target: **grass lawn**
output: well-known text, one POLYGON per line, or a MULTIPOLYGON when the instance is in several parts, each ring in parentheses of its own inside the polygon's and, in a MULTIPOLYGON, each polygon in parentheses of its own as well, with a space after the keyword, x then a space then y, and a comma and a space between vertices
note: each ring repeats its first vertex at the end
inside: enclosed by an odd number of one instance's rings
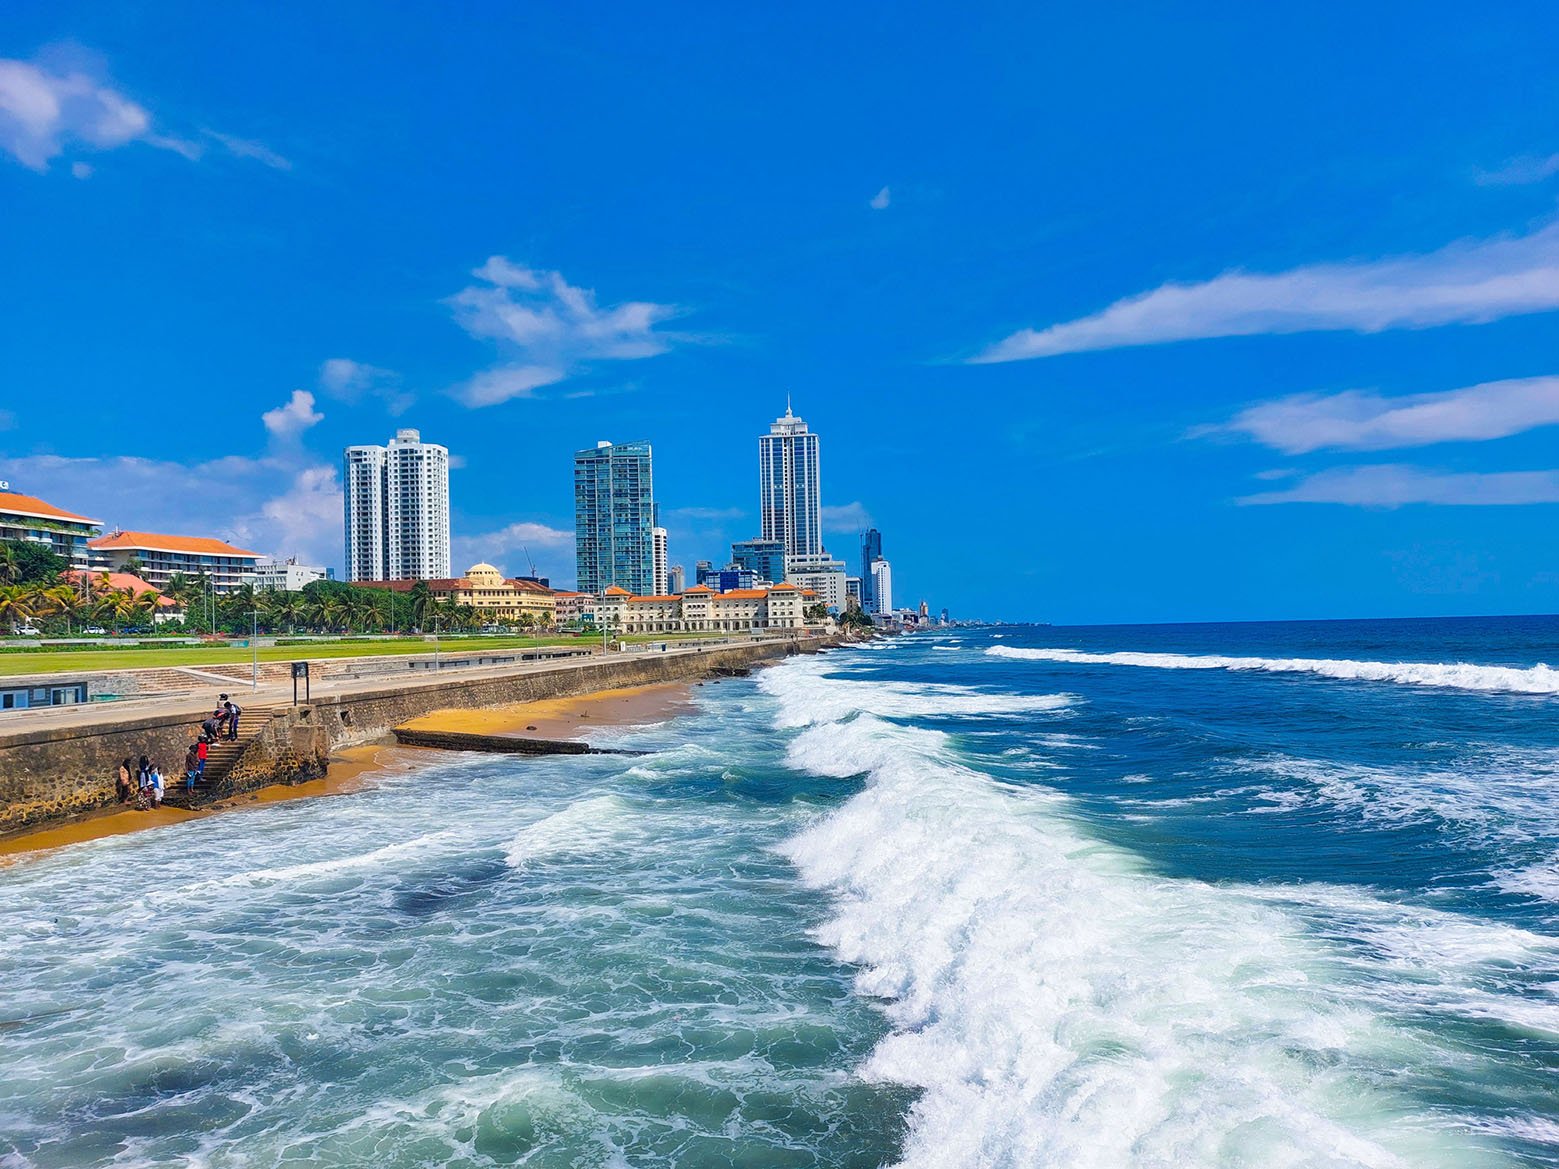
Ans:
MULTIPOLYGON (((213 645, 154 648, 41 650, 0 653, 0 677, 30 674, 78 674, 119 669, 247 663, 253 660, 253 650, 237 646, 213 645)), ((259 660, 267 662, 432 653, 433 643, 416 637, 392 641, 318 642, 285 646, 261 646, 259 660)), ((533 648, 539 643, 536 638, 519 636, 445 637, 438 642, 441 654, 453 656, 533 648)), ((599 646, 599 637, 540 637, 541 646, 577 646, 584 649, 599 646)), ((624 640, 635 642, 675 641, 711 635, 688 634, 635 635, 624 640)))
MULTIPOLYGON (((253 650, 241 647, 212 645, 141 649, 94 649, 0 653, 0 676, 46 673, 74 674, 116 669, 247 663, 253 660, 253 650)), ((315 642, 305 645, 261 646, 259 660, 266 662, 425 653, 433 652, 433 643, 414 638, 395 641, 315 642)), ((440 653, 454 655, 535 647, 536 641, 530 637, 440 638, 440 653)), ((541 645, 592 645, 588 639, 541 637, 541 645)))

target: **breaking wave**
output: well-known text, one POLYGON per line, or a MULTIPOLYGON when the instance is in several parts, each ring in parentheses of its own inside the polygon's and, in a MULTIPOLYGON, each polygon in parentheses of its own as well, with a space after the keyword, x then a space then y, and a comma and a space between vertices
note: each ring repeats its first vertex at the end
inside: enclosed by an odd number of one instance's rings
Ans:
MULTIPOLYGON (((1303 907, 1205 883, 1154 876, 1134 854, 1091 838, 1064 796, 1040 787, 1001 785, 963 762, 948 734, 886 721, 873 711, 873 688, 797 663, 767 672, 765 686, 787 711, 853 711, 832 721, 815 716, 790 745, 788 760, 797 769, 838 779, 866 775, 866 788, 783 846, 806 883, 835 897, 835 912, 818 937, 859 970, 857 990, 882 1001, 894 1028, 861 1069, 866 1079, 919 1087, 901 1165, 913 1169, 971 1166, 994 1169, 1053 1164, 1079 1167, 1256 1165, 1396 1167, 1482 1163, 1490 1151, 1465 1118, 1437 1113, 1392 1089, 1388 1072, 1419 1059, 1418 1039, 1392 1025, 1389 1006, 1353 994, 1360 978, 1382 979, 1393 958, 1349 955, 1311 929, 1325 891, 1307 891, 1303 907)), ((1462 967, 1537 947, 1543 939, 1498 937, 1491 951, 1447 945, 1442 964, 1415 966, 1409 1005, 1489 1013, 1495 1002, 1462 967)), ((1372 903, 1365 908, 1387 940, 1398 921, 1372 903)))
POLYGON ((1508 667, 1465 663, 1387 662, 1294 658, 1281 659, 1164 653, 1130 652, 1094 653, 1064 649, 991 646, 984 653, 995 657, 1065 663, 1115 665, 1165 669, 1253 671, 1280 673, 1308 673, 1337 679, 1374 681, 1475 691, 1527 694, 1559 694, 1559 671, 1542 663, 1529 667, 1508 667))

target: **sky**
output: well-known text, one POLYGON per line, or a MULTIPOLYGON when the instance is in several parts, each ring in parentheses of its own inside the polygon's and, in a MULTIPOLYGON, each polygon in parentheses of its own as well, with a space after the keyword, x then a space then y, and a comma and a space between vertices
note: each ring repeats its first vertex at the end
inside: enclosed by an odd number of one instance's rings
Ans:
POLYGON ((444 5, 11 2, 0 41, 0 480, 124 529, 217 535, 258 551, 341 566, 340 450, 412 427, 451 449, 455 571, 481 560, 573 581, 571 453, 598 441, 648 439, 673 563, 719 560, 757 529, 757 438, 790 400, 820 437, 827 546, 853 566, 863 525, 881 529, 898 601, 980 618, 1085 623, 1559 612, 1559 11, 1546 4, 675 5, 444 5))

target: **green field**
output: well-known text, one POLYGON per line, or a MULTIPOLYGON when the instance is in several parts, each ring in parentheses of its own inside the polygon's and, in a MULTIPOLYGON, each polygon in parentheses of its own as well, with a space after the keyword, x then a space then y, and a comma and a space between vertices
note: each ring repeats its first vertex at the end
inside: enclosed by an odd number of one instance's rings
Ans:
MULTIPOLYGON (((0 677, 30 674, 79 674, 121 669, 248 663, 253 660, 253 650, 235 645, 187 645, 162 648, 103 648, 28 650, 0 653, 0 677)), ((258 657, 263 662, 268 662, 432 653, 434 643, 418 638, 379 641, 313 642, 306 644, 260 647, 258 657)), ((454 656, 533 648, 539 646, 599 646, 599 637, 559 637, 486 636, 440 638, 439 653, 454 656)), ((665 635, 636 635, 622 640, 636 642, 682 641, 699 635, 665 635)))

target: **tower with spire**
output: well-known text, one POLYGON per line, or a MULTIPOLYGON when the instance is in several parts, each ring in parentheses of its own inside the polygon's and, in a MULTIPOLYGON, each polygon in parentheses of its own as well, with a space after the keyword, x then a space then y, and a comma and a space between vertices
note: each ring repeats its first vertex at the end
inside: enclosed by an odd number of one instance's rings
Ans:
POLYGON ((770 432, 759 439, 760 473, 760 513, 762 538, 783 542, 787 557, 816 557, 824 554, 821 528, 819 435, 809 431, 806 422, 794 414, 790 396, 787 392, 785 414, 771 424, 770 432))

